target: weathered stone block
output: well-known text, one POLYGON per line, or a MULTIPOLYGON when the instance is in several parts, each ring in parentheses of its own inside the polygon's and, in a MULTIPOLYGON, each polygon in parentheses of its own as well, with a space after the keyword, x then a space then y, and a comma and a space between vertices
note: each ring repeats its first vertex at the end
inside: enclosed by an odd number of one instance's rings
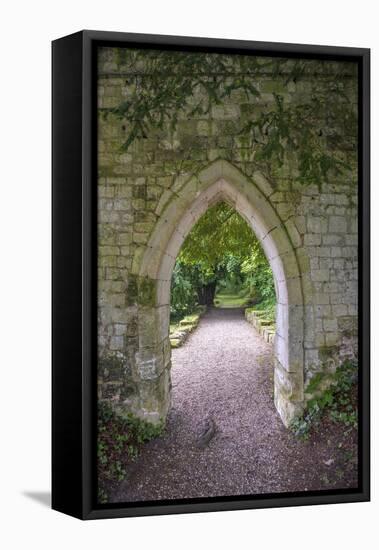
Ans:
POLYGON ((307 246, 317 246, 321 245, 321 235, 319 234, 308 234, 304 235, 304 245, 307 246))
POLYGON ((320 269, 316 270, 313 270, 311 273, 311 279, 314 281, 324 282, 325 281, 329 281, 329 270, 327 269, 320 269))
POLYGON ((332 233, 346 233, 347 229, 347 222, 345 218, 341 216, 331 216, 329 219, 329 232, 332 233))
POLYGON ((122 351, 124 348, 124 340, 123 336, 114 336, 112 337, 111 337, 109 346, 110 350, 118 350, 122 351))

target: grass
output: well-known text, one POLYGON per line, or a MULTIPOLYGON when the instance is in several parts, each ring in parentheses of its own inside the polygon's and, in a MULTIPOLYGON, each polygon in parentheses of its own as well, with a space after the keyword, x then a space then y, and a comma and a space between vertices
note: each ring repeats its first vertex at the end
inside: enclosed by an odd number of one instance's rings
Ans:
POLYGON ((243 293, 228 293, 220 292, 216 294, 214 301, 215 306, 221 308, 238 308, 247 306, 250 300, 250 294, 245 292, 243 293))

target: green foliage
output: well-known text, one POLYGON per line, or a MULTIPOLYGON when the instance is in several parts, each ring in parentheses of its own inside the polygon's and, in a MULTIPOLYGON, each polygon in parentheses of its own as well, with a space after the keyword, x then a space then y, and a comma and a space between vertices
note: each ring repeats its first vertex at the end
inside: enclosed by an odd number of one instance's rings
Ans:
POLYGON ((272 272, 258 240, 245 220, 230 206, 224 203, 220 203, 208 209, 206 213, 199 219, 187 237, 183 245, 174 268, 171 289, 171 312, 173 321, 193 311, 199 298, 200 290, 208 285, 217 285, 217 293, 237 295, 238 302, 245 303, 252 299, 254 303, 261 302, 271 311, 274 318, 275 298, 275 291, 272 272))
POLYGON ((275 304, 275 286, 272 271, 260 245, 256 239, 252 244, 250 254, 241 264, 241 271, 245 276, 245 283, 249 286, 251 294, 258 295, 260 303, 262 301, 262 309, 267 307, 271 309, 275 304))
POLYGON ((254 310, 258 310, 265 311, 265 318, 270 321, 274 324, 276 319, 276 301, 275 297, 271 297, 262 300, 258 302, 258 303, 254 305, 254 310))
POLYGON ((307 387, 307 393, 314 394, 314 397, 307 402, 307 407, 302 416, 295 419, 291 425, 291 429, 296 436, 302 439, 308 439, 313 426, 317 426, 325 414, 328 414, 331 421, 341 423, 347 427, 356 429, 358 421, 357 400, 357 390, 358 368, 357 364, 350 362, 344 362, 331 377, 331 385, 326 389, 320 392, 320 387, 324 379, 324 375, 320 372, 314 376, 307 387))
POLYGON ((220 105, 235 92, 246 97, 246 104, 253 107, 245 111, 240 123, 239 134, 250 142, 256 153, 255 160, 263 163, 268 172, 272 166, 281 166, 289 157, 299 172, 298 180, 304 184, 327 179, 330 174, 337 174, 356 163, 357 110, 344 92, 344 77, 347 65, 343 63, 330 63, 318 60, 302 60, 274 59, 249 56, 154 50, 119 49, 119 61, 127 75, 125 83, 127 92, 125 100, 115 108, 102 110, 105 117, 113 115, 124 122, 126 137, 123 147, 126 151, 136 139, 147 137, 150 131, 175 131, 180 117, 207 117, 213 106, 220 105), (289 85, 300 85, 311 76, 315 83, 312 87, 312 93, 307 92, 298 99, 286 103, 283 94, 289 85), (271 76, 278 92, 274 92, 274 102, 263 103, 259 83, 265 82, 264 73, 271 76))
POLYGON ((151 128, 160 130, 168 126, 173 131, 176 127, 180 111, 186 111, 189 118, 196 115, 205 116, 210 112, 212 105, 218 105, 235 90, 243 91, 247 98, 260 95, 258 90, 250 77, 258 67, 258 59, 240 56, 235 61, 236 65, 232 67, 230 56, 159 50, 129 50, 118 50, 127 69, 128 77, 126 81, 129 93, 127 99, 115 108, 103 110, 106 117, 110 114, 127 122, 127 137, 123 147, 126 151, 134 139, 146 137, 151 128), (226 80, 228 76, 234 77, 232 83, 228 84, 226 80), (240 75, 234 74, 237 69, 240 75))
MULTIPOLYGON (((330 124, 330 111, 326 107, 328 99, 327 95, 321 97, 313 96, 310 104, 285 105, 283 97, 274 93, 276 109, 270 112, 265 112, 256 120, 249 121, 242 132, 248 131, 252 133, 254 142, 260 146, 255 157, 257 161, 262 160, 275 163, 281 167, 290 154, 297 159, 297 168, 299 172, 298 181, 304 184, 311 182, 327 181, 330 175, 341 175, 343 168, 348 169, 350 165, 342 160, 328 148, 323 133, 322 125, 330 124)), ((336 108, 340 115, 340 120, 343 121, 347 113, 352 113, 350 109, 346 111, 346 105, 342 104, 345 109, 341 113, 341 102, 333 102, 333 116, 336 117, 336 108)))
POLYGON ((193 311, 197 303, 197 296, 195 288, 194 271, 190 266, 188 266, 179 260, 177 260, 174 267, 171 283, 171 313, 172 319, 178 319, 193 311))
POLYGON ((239 215, 235 209, 225 203, 221 202, 209 208, 194 226, 183 244, 179 258, 188 265, 201 264, 203 272, 207 270, 213 272, 222 266, 225 270, 232 272, 240 260, 249 254, 252 242, 257 240, 247 222, 239 215))
POLYGON ((158 436, 162 433, 162 425, 156 426, 142 420, 130 414, 125 418, 121 418, 115 414, 110 405, 104 403, 100 403, 98 409, 97 465, 98 475, 98 496, 99 502, 103 503, 107 502, 107 491, 109 486, 124 479, 127 473, 126 462, 128 458, 134 460, 138 455, 139 449, 142 444, 158 436))

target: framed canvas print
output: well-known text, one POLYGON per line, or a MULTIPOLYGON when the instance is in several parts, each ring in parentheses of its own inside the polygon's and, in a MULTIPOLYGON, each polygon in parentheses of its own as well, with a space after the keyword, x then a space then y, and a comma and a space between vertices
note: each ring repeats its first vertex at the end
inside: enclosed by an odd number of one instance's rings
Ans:
POLYGON ((53 508, 83 519, 361 501, 369 500, 369 50, 363 49, 85 31, 53 41, 53 508))

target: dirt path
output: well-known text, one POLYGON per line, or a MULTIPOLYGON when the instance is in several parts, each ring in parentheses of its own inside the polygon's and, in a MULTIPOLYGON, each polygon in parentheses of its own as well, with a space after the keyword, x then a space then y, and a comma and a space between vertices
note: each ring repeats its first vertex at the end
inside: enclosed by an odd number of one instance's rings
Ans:
POLYGON ((128 475, 111 498, 112 502, 252 494, 354 487, 356 483, 353 464, 350 468, 342 451, 338 446, 335 426, 306 442, 298 441, 283 425, 273 405, 273 372, 272 349, 244 319, 242 309, 212 309, 202 319, 199 326, 183 347, 172 351, 172 408, 165 433, 162 437, 147 444, 136 462, 128 464, 128 475), (215 434, 204 448, 199 448, 198 441, 206 420, 211 418, 216 428, 215 434))

